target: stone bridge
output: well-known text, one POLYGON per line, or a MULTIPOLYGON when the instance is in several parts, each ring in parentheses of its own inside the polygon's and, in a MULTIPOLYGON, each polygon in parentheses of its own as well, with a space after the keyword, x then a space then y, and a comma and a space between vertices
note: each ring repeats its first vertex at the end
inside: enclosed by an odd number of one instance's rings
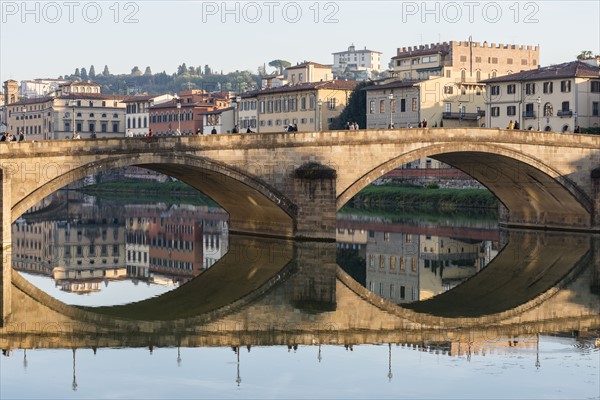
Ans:
POLYGON ((600 163, 600 137, 585 135, 566 135, 548 132, 461 128, 449 129, 432 129, 340 131, 181 137, 6 143, 0 147, 3 273, 2 278, 2 317, 9 315, 10 282, 10 224, 41 199, 68 184, 91 174, 125 166, 136 165, 170 175, 187 183, 211 197, 229 213, 231 232, 301 239, 335 241, 336 211, 368 184, 395 168, 419 158, 432 157, 461 169, 489 188, 508 209, 508 226, 596 231, 600 230, 600 171, 595 170, 600 163))

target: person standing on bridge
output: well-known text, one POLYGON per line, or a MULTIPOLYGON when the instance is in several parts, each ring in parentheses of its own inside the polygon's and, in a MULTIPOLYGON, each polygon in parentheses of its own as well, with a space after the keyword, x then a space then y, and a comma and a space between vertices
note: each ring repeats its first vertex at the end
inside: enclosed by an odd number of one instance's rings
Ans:
POLYGON ((512 119, 511 121, 510 119, 509 124, 507 129, 511 130, 514 129, 514 123, 512 119))

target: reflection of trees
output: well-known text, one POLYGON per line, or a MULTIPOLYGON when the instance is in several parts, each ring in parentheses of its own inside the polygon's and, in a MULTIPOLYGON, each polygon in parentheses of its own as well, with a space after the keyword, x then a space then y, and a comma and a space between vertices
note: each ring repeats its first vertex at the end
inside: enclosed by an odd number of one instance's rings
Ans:
POLYGON ((336 262, 346 273, 363 286, 366 286, 366 271, 365 267, 366 263, 366 259, 360 255, 359 250, 353 249, 337 249, 336 254, 336 262))

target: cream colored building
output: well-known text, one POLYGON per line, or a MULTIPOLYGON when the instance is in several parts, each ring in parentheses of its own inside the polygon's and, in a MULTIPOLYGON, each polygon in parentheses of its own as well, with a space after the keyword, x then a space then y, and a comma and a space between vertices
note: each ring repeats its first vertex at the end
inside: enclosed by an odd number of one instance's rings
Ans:
POLYGON ((290 85, 295 85, 305 83, 328 81, 333 79, 332 67, 314 62, 306 62, 293 66, 291 66, 285 69, 285 74, 287 81, 290 85))
POLYGON ((393 77, 383 82, 381 88, 373 87, 368 88, 367 109, 367 128, 383 128, 389 125, 389 94, 393 93, 400 98, 410 95, 411 104, 406 106, 414 115, 402 114, 394 115, 399 119, 394 122, 396 127, 418 126, 418 121, 426 120, 429 127, 440 126, 480 126, 484 123, 485 103, 485 85, 482 80, 508 74, 513 72, 537 68, 539 59, 539 46, 525 46, 504 44, 451 41, 444 43, 398 48, 397 55, 392 58, 393 70, 393 77), (417 111, 413 111, 412 97, 417 97, 417 111), (375 110, 371 113, 372 99, 375 103, 375 110), (387 113, 388 117, 385 121, 380 114, 387 113), (397 86, 390 82, 405 82, 397 86))
MULTIPOLYGON (((353 81, 327 81, 325 82, 318 82, 290 85, 242 94, 242 103, 256 101, 257 109, 257 131, 261 133, 270 132, 284 132, 289 125, 296 125, 299 131, 309 131, 326 130, 333 119, 339 115, 346 105, 352 91, 358 83, 353 81)), ((245 114, 241 114, 241 118, 245 118, 245 114)))
POLYGON ((346 71, 352 72, 363 71, 367 72, 366 77, 370 77, 370 71, 382 72, 381 57, 382 53, 378 51, 370 50, 366 48, 357 50, 353 43, 346 51, 332 53, 334 57, 333 67, 332 69, 334 73, 339 74, 343 73, 346 71))
POLYGON ((253 132, 257 132, 258 126, 258 104, 257 91, 252 91, 254 92, 243 93, 239 96, 241 100, 238 107, 239 118, 240 133, 246 133, 249 129, 253 132))
POLYGON ((125 118, 126 110, 123 96, 81 93, 65 94, 58 97, 49 97, 33 99, 25 99, 6 105, 7 123, 7 131, 15 135, 22 131, 25 132, 26 140, 47 140, 71 138, 75 132, 79 132, 82 138, 88 138, 94 133, 99 137, 123 137, 125 133, 125 118))
POLYGON ((486 103, 487 127, 507 128, 511 121, 519 123, 519 128, 526 130, 540 130, 560 132, 573 132, 578 125, 581 129, 600 128, 600 70, 595 59, 589 62, 577 61, 564 63, 486 80, 488 95, 486 103))

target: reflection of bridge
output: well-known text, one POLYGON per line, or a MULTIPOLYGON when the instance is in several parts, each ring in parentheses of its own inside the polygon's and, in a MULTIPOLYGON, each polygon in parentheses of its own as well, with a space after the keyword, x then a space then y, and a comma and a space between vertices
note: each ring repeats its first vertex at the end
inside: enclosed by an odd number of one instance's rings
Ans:
POLYGON ((594 263, 589 236, 565 238, 560 235, 512 233, 510 243, 484 270, 459 287, 427 302, 417 303, 412 310, 391 304, 355 282, 335 265, 335 243, 295 242, 276 240, 257 240, 247 237, 233 237, 229 253, 209 270, 191 282, 159 297, 128 305, 96 308, 81 308, 65 305, 37 289, 15 273, 12 292, 13 312, 9 322, 1 330, 0 348, 56 347, 187 346, 223 346, 284 344, 435 343, 451 341, 481 341, 539 333, 574 330, 585 331, 600 328, 599 298, 590 288, 598 279, 598 268, 594 263))
POLYGON ((525 131, 459 128, 455 129, 427 129, 321 132, 192 137, 35 142, 1 146, 3 271, 2 276, 2 317, 10 315, 10 223, 43 198, 69 183, 94 173, 131 165, 142 166, 183 180, 211 197, 229 213, 231 231, 287 237, 335 240, 336 211, 366 185, 397 167, 419 158, 430 156, 465 171, 492 190, 509 210, 509 225, 598 230, 600 226, 599 173, 592 173, 600 158, 600 137, 525 131), (316 168, 308 162, 324 165, 330 168, 316 168))

